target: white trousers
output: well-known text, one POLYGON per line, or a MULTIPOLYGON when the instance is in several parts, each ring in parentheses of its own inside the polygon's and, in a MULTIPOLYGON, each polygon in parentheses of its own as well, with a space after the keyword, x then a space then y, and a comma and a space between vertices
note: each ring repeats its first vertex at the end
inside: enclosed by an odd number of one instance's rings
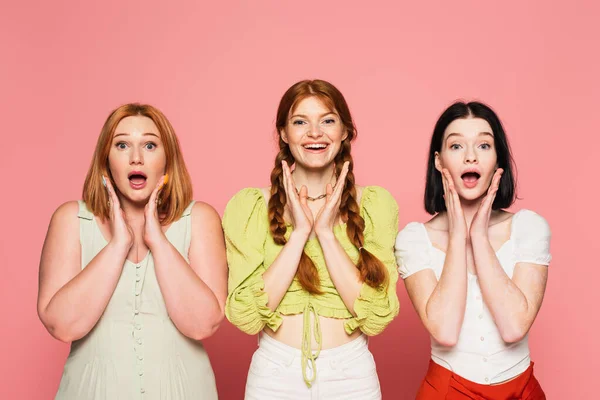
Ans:
MULTIPOLYGON (((247 380, 245 394, 245 400, 302 400, 306 399, 349 400, 381 400, 381 394, 379 381, 373 356, 368 348, 367 337, 363 335, 349 343, 330 349, 322 350, 316 361, 316 379, 310 388, 304 383, 301 364, 301 351, 280 342, 261 332, 259 340, 259 348, 253 355, 247 380)), ((313 371, 308 370, 308 376, 312 376, 313 371)))

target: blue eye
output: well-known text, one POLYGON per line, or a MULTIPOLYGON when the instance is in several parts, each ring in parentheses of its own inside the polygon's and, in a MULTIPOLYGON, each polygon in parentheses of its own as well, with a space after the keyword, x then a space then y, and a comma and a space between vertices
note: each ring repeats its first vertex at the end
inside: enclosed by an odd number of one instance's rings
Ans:
POLYGON ((455 150, 457 150, 461 148, 461 146, 460 145, 455 143, 455 144, 450 145, 450 149, 455 150))
POLYGON ((331 118, 327 119, 324 122, 324 123, 329 124, 334 124, 336 122, 335 119, 331 118))
POLYGON ((149 150, 153 150, 157 147, 155 143, 149 142, 150 143, 146 143, 145 148, 149 150))
POLYGON ((301 120, 300 120, 296 120, 291 123, 294 125, 302 125, 306 122, 301 120))
POLYGON ((118 142, 116 145, 117 148, 122 150, 127 148, 127 144, 124 142, 118 142))
POLYGON ((480 145, 481 148, 485 150, 491 149, 491 145, 487 143, 484 143, 480 145))

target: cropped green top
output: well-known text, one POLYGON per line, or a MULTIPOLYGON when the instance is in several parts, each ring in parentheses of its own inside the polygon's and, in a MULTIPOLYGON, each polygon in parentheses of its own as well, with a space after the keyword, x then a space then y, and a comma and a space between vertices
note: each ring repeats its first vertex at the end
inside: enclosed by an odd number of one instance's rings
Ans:
MULTIPOLYGON (((394 251, 394 245, 398 229, 398 206, 388 190, 375 186, 364 187, 360 203, 360 213, 365 221, 364 238, 364 248, 377 257, 386 267, 389 278, 387 284, 374 288, 364 283, 354 305, 355 316, 347 309, 330 278, 321 247, 317 238, 308 239, 304 250, 314 263, 319 273, 322 294, 314 295, 304 290, 296 277, 274 312, 267 307, 268 295, 264 290, 263 274, 275 260, 281 250, 282 246, 276 244, 270 234, 267 205, 261 189, 255 188, 246 188, 237 193, 229 202, 224 212, 223 225, 226 241, 229 270, 228 295, 225 312, 229 321, 247 334, 257 334, 266 326, 276 331, 282 323, 282 315, 304 314, 304 328, 302 346, 302 362, 305 382, 310 386, 316 375, 315 362, 321 347, 318 316, 341 319, 345 320, 345 331, 349 334, 358 329, 370 336, 381 333, 399 312, 399 304, 396 292, 398 276, 394 251), (315 317, 315 335, 318 346, 316 353, 311 352, 310 325, 309 315, 312 311, 315 317), (306 375, 306 365, 309 360, 313 372, 311 380, 306 375)), ((334 226, 334 234, 354 264, 358 261, 359 253, 346 234, 346 223, 334 226)), ((286 238, 291 234, 292 226, 288 224, 286 238)))

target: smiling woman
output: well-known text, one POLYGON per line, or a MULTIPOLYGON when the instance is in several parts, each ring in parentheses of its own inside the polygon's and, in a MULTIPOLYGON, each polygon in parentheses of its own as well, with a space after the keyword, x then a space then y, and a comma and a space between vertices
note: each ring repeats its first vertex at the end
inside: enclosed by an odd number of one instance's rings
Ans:
POLYGON ((382 398, 374 358, 368 348, 366 336, 380 334, 398 313, 399 305, 396 293, 397 274, 393 250, 398 221, 397 205, 391 194, 381 187, 355 185, 351 147, 357 132, 346 101, 338 89, 325 80, 300 81, 287 89, 280 102, 276 119, 279 147, 271 175, 271 188, 243 188, 227 205, 223 220, 226 239, 230 278, 226 314, 230 321, 248 334, 260 333, 259 348, 252 358, 246 386, 245 399, 302 399, 307 398, 376 400, 382 398))
POLYGON ((223 317, 226 292, 226 262, 224 242, 218 213, 206 203, 192 201, 191 182, 172 126, 160 111, 150 105, 128 104, 112 111, 102 129, 84 185, 83 201, 65 203, 57 209, 51 220, 41 257, 38 304, 39 317, 50 333, 59 340, 72 343, 56 398, 60 399, 175 398, 217 399, 215 381, 209 359, 200 340, 214 334, 223 317))

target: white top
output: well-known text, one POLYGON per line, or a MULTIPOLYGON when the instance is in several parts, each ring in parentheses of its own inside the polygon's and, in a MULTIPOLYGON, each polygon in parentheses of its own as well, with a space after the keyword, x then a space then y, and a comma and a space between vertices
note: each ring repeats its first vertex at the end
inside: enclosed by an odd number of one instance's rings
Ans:
MULTIPOLYGON (((471 381, 481 384, 492 384, 501 382, 519 375, 529 367, 530 363, 528 336, 516 343, 505 343, 501 337, 490 312, 483 299, 477 276, 467 272, 468 276, 466 309, 458 343, 453 347, 444 347, 431 337, 432 360, 438 364, 471 381)), ((507 275, 512 278, 516 263, 523 262, 548 266, 552 258, 549 251, 551 234, 549 226, 545 219, 534 212, 527 210, 522 210, 513 215, 512 220, 510 237, 495 254, 507 275)), ((417 272, 427 268, 432 269, 439 281, 445 260, 445 253, 432 245, 425 227, 422 223, 411 222, 398 234, 395 250, 400 276, 404 279, 417 272)))

